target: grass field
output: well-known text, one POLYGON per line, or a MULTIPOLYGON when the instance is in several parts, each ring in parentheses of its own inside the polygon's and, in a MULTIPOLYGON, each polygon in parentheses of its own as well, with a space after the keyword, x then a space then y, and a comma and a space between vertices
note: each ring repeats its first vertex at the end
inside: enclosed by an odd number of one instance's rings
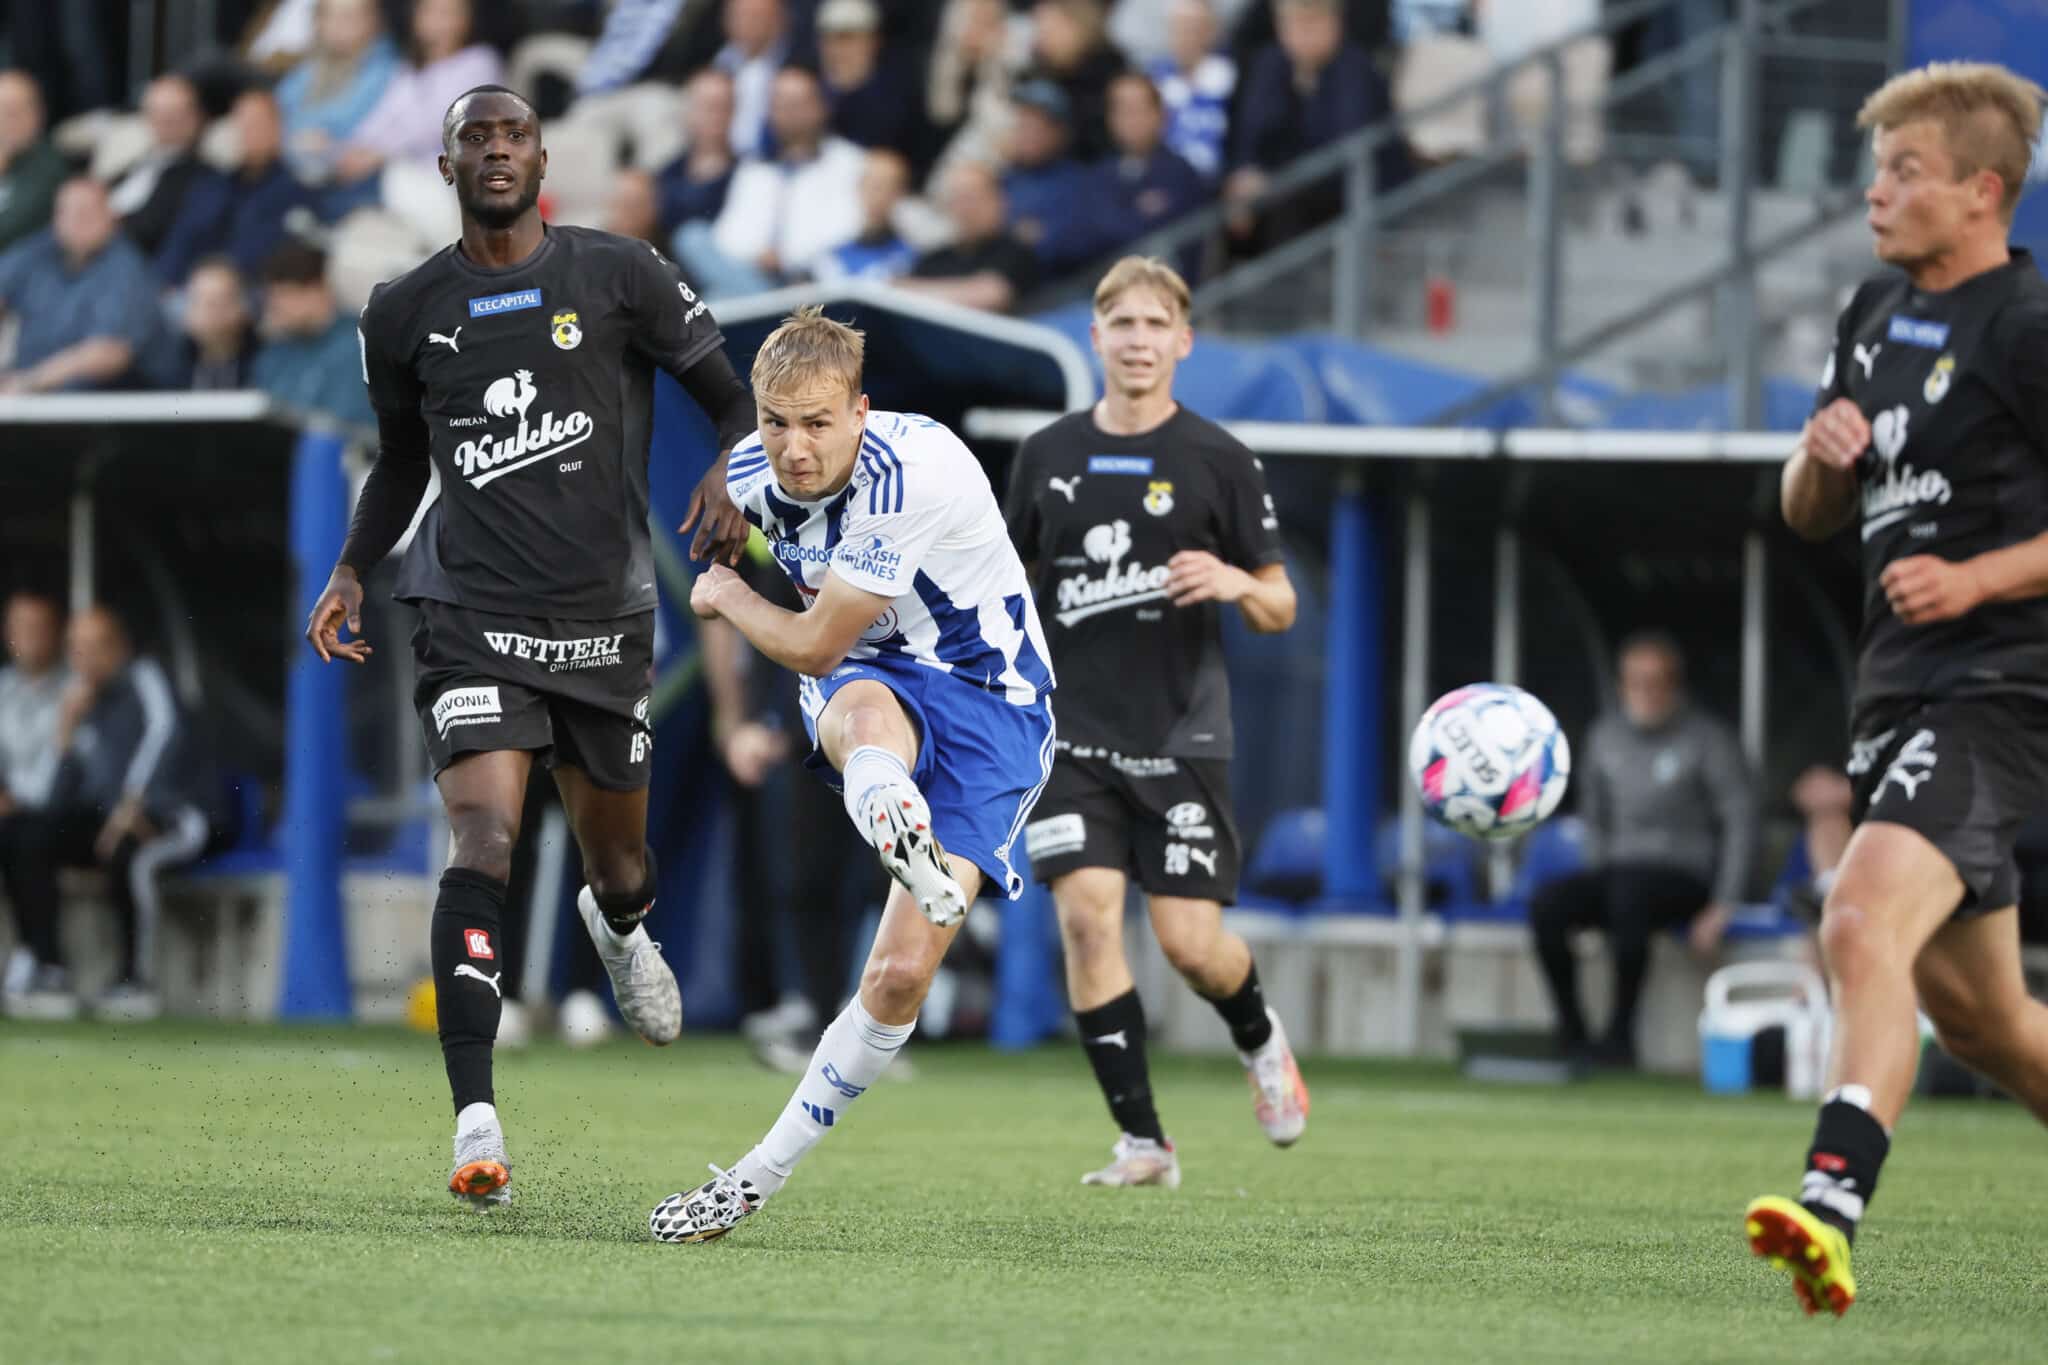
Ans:
POLYGON ((487 1218, 460 1211, 443 1191, 450 1121, 433 1040, 394 1032, 256 1031, 176 1024, 119 1030, 0 1026, 0 1361, 55 1361, 888 1361, 1466 1361, 2041 1360, 2048 1352, 2042 1132, 2007 1104, 1930 1103, 1909 1115, 1857 1260, 1865 1298, 1841 1323, 1800 1318, 1786 1286, 1747 1258, 1738 1211, 1752 1193, 1791 1189, 1811 1110, 1775 1099, 1710 1100, 1683 1084, 1615 1080, 1563 1091, 1474 1087, 1437 1068, 1328 1062, 1311 1066, 1314 1120, 1300 1147, 1277 1153, 1259 1137, 1234 1063, 1165 1060, 1155 1081, 1187 1169, 1180 1191, 1081 1189, 1111 1136, 1080 1057, 1060 1047, 1016 1057, 967 1048, 916 1047, 917 1079, 876 1088, 770 1208, 721 1244, 681 1249, 650 1242, 644 1218, 653 1201, 741 1153, 786 1097, 787 1085, 723 1040, 573 1054, 547 1045, 500 1059, 499 1084, 520 1198, 487 1218))

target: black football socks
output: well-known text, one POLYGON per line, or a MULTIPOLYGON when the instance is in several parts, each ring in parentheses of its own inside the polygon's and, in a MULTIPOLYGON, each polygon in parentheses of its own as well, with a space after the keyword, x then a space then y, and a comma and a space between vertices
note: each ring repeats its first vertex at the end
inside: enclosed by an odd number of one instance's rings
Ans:
POLYGON ((1084 1048, 1113 1117, 1122 1131, 1134 1137, 1163 1141, 1164 1135, 1154 1105, 1145 1053, 1145 1019, 1138 993, 1133 989, 1095 1008, 1075 1011, 1084 1048))
POLYGON ((1229 997, 1215 998, 1206 997, 1225 1022, 1239 1051, 1248 1054, 1256 1051, 1272 1038, 1273 1026, 1263 997, 1255 962, 1249 968, 1244 982, 1229 997))
POLYGON ((1838 1227, 1853 1241, 1857 1225, 1875 1188, 1891 1141, 1882 1124, 1858 1100, 1867 1100, 1868 1091, 1858 1086, 1843 1086, 1830 1093, 1821 1107, 1799 1199, 1812 1214, 1838 1227))
POLYGON ((473 1103, 493 1103, 492 1051, 500 1020, 502 1000, 502 965, 499 930, 506 889, 502 881, 466 868, 450 868, 443 873, 431 924, 430 937, 439 1036, 456 1112, 473 1103))

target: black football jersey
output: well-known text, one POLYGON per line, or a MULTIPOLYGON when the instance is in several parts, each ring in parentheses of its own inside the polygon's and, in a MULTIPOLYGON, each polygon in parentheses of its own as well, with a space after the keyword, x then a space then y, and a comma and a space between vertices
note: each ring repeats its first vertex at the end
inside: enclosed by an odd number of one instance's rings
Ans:
POLYGON ((1854 400, 1872 427, 1872 441, 1857 465, 1865 597, 1856 706, 1891 698, 2017 692, 2048 696, 2048 600, 1987 604, 1954 621, 1908 627, 1889 608, 1879 577, 1892 560, 1922 553, 1958 562, 2048 531, 2048 288, 2027 252, 2015 248, 2012 261, 1939 294, 1917 290, 1902 273, 1888 272, 1862 284, 1838 322, 1836 342, 1816 400, 1816 411, 1844 395, 1854 400))
POLYGON ((375 287, 359 321, 364 378, 379 413, 418 413, 425 421, 441 490, 403 559, 396 594, 402 600, 432 599, 497 613, 602 620, 652 609, 657 599, 648 523, 648 463, 655 365, 678 376, 723 342, 713 317, 672 263, 643 241, 585 228, 550 226, 537 250, 515 267, 480 267, 451 244, 407 274, 375 287))
POLYGON ((1061 685, 1055 705, 1061 743, 1133 756, 1228 757, 1233 752, 1230 706, 1217 603, 1176 609, 1166 597, 1167 562, 1180 550, 1205 550, 1247 571, 1283 560, 1278 528, 1260 464, 1246 447, 1216 424, 1181 408, 1164 424, 1138 437, 1105 434, 1087 411, 1070 414, 1025 440, 1013 465, 1005 516, 1020 556, 1031 569, 1038 608, 1061 685))

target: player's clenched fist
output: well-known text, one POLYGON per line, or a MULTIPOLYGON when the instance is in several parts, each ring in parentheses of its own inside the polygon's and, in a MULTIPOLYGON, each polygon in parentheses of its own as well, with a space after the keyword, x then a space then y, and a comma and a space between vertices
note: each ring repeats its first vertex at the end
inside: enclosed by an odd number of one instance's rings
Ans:
POLYGON ((1915 555, 1896 560, 1884 569, 1880 581, 1894 614, 1905 624, 1918 625, 1956 619, 1982 603, 1984 591, 1976 573, 1965 563, 1956 563, 1930 555, 1915 555))
POLYGON ((690 608, 698 617, 705 619, 714 619, 720 616, 720 602, 733 591, 746 589, 744 582, 736 572, 721 563, 713 563, 697 576, 691 591, 690 608))
POLYGON ((1871 427, 1853 398, 1841 397, 1808 419, 1803 436, 1806 453, 1826 466, 1843 471, 1850 470, 1871 442, 1871 427))

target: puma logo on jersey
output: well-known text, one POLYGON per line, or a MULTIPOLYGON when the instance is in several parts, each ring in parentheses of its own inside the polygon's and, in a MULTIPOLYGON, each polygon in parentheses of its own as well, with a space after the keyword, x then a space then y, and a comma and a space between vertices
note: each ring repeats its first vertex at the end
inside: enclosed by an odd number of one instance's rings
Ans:
POLYGON ((1882 349, 1882 343, 1868 344, 1856 343, 1853 348, 1853 358, 1862 367, 1864 378, 1869 379, 1872 375, 1875 360, 1882 349))
POLYGON ((467 977, 482 982, 490 987, 495 995, 502 999, 502 991, 500 985, 502 971, 488 975, 467 963, 460 963, 453 969, 452 976, 459 978, 467 977))
POLYGON ((1070 504, 1074 503, 1077 488, 1082 476, 1077 475, 1067 479, 1055 478, 1048 478, 1048 487, 1053 491, 1061 493, 1070 504))
POLYGON ((463 326, 458 326, 453 333, 445 334, 436 332, 430 333, 428 340, 429 344, 443 344, 447 346, 454 352, 459 354, 458 338, 463 326))

